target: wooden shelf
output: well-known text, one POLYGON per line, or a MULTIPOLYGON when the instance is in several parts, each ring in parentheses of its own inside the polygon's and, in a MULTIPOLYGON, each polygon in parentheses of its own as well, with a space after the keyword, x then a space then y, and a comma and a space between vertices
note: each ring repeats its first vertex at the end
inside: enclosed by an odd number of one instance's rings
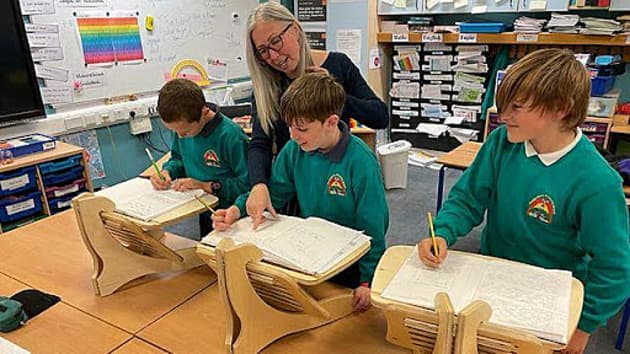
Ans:
POLYGON ((597 6, 570 6, 569 5, 568 10, 591 10, 589 11, 595 10, 599 10, 608 11, 609 9, 609 7, 607 6, 603 7, 597 6))
POLYGON ((586 116, 585 122, 600 123, 607 124, 611 124, 612 122, 612 118, 591 117, 589 117, 591 116, 587 117, 586 116))
MULTIPOLYGON (((518 33, 508 32, 502 33, 477 33, 477 44, 512 44, 535 45, 579 45, 624 46, 630 46, 629 42, 626 35, 608 36, 597 36, 574 34, 552 33, 541 33, 537 34, 537 41, 517 41, 518 33)), ((384 32, 377 33, 377 41, 380 43, 393 43, 397 44, 414 43, 422 43, 422 33, 410 32, 408 42, 392 42, 392 33, 384 32)), ((459 43, 459 33, 443 33, 443 39, 444 43, 459 43)))

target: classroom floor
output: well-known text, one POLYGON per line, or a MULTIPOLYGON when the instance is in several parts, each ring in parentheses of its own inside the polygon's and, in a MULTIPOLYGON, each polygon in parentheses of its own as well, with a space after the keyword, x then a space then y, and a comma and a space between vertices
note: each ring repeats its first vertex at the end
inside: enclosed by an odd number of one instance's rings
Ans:
MULTIPOLYGON (((408 166, 408 181, 406 189, 395 189, 387 191, 387 197, 390 210, 390 223, 387 235, 387 246, 402 244, 415 244, 420 238, 428 235, 428 227, 426 221, 426 211, 435 212, 438 171, 416 166, 408 166)), ((593 334, 585 354, 601 354, 630 353, 630 329, 626 334, 624 350, 619 352, 614 348, 621 314, 620 312, 615 318, 611 319, 605 328, 601 328, 593 334)), ((471 232, 469 236, 462 239, 454 245, 455 249, 477 252, 479 248, 479 237, 482 225, 471 232)), ((196 219, 172 226, 169 231, 194 238, 198 237, 199 231, 196 219)), ((447 192, 460 175, 460 171, 447 169, 445 189, 447 192)))

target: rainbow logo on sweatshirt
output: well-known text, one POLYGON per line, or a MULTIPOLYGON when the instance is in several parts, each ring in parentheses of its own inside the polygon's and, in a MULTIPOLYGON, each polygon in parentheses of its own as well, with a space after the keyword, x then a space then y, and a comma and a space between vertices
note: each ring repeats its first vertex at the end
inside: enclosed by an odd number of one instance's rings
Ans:
POLYGON ((205 152, 203 157, 206 165, 212 167, 212 166, 216 167, 220 167, 221 166, 220 161, 217 155, 214 151, 210 149, 205 152))
POLYGON ((345 182, 342 176, 338 174, 334 173, 328 180, 327 185, 328 194, 332 195, 345 196, 347 190, 345 182))
POLYGON ((527 215, 536 219, 544 223, 549 224, 552 222, 553 216, 555 213, 555 206, 553 201, 549 195, 542 194, 535 197, 529 202, 529 206, 527 210, 527 215))

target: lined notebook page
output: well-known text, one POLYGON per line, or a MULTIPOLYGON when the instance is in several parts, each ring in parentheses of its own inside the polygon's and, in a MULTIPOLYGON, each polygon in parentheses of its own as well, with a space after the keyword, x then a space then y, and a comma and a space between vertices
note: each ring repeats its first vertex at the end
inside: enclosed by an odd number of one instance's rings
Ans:
POLYGON ((153 219, 174 209, 192 200, 195 200, 195 195, 205 194, 204 190, 192 190, 183 192, 179 192, 172 190, 157 191, 152 186, 150 180, 138 177, 132 179, 102 190, 94 194, 106 197, 115 203, 118 212, 146 221, 153 219))
POLYGON ((214 231, 201 241, 215 247, 223 237, 232 238, 235 243, 252 243, 262 250, 265 260, 275 263, 309 274, 323 274, 331 269, 348 256, 369 242, 370 238, 355 230, 332 223, 323 219, 313 217, 305 219, 295 217, 280 215, 277 220, 268 220, 254 231, 251 218, 244 218, 233 225, 229 230, 222 232, 214 231))
POLYGON ((487 302, 492 309, 491 323, 507 326, 528 331, 542 338, 563 344, 567 344, 570 299, 572 278, 570 272, 561 270, 550 270, 523 264, 489 260, 474 256, 458 253, 450 253, 444 264, 435 269, 425 266, 419 259, 415 248, 382 293, 382 297, 418 306, 433 309, 435 295, 440 292, 446 292, 450 297, 456 314, 476 299, 487 302))

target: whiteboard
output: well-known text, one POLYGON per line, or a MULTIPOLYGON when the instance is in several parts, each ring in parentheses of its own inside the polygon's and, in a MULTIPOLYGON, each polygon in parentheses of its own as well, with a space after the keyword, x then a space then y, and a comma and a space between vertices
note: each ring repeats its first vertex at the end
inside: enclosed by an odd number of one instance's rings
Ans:
MULTIPOLYGON (((50 102, 57 107, 72 103, 86 102, 127 95, 156 92, 170 76, 171 71, 179 61, 192 59, 206 69, 218 67, 207 64, 218 61, 227 65, 227 75, 225 71, 215 74, 231 81, 248 77, 245 49, 246 21, 250 11, 258 4, 257 0, 41 0, 54 4, 54 14, 30 14, 30 22, 36 25, 49 24, 57 25, 63 58, 59 60, 45 60, 35 63, 40 74, 46 77, 44 86, 66 88, 73 102, 61 98, 57 104, 50 102), (137 16, 144 59, 138 63, 131 64, 122 62, 109 65, 86 65, 77 20, 82 16, 115 16, 122 13, 129 13, 137 16), (149 31, 145 26, 148 15, 153 18, 153 30, 149 31), (75 88, 77 80, 86 84, 75 88), (95 79, 81 81, 79 77, 95 79)), ((192 66, 185 66, 182 72, 198 73, 192 66)), ((227 83, 223 80, 211 80, 211 85, 227 83)), ((34 40, 29 38, 31 48, 34 40)), ((30 0, 22 0, 24 13, 24 3, 30 0)))

